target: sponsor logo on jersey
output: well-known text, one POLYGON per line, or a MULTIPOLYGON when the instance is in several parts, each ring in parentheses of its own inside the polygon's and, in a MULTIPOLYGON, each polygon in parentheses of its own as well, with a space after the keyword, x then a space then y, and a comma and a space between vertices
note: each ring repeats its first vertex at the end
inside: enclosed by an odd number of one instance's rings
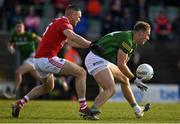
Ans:
POLYGON ((94 63, 93 62, 93 66, 95 66, 99 64, 104 63, 103 61, 99 61, 94 63))

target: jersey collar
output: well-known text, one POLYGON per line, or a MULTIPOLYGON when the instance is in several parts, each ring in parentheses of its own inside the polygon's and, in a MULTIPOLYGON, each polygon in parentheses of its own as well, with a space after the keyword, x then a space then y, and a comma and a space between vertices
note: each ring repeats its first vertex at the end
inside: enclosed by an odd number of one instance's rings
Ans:
POLYGON ((62 18, 67 19, 68 23, 70 23, 68 18, 66 16, 62 16, 62 18))

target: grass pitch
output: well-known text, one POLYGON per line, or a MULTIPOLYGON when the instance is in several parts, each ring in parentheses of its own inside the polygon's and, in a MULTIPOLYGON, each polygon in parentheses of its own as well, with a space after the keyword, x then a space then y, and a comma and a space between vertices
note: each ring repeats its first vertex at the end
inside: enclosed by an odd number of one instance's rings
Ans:
MULTIPOLYGON (((109 102, 107 103, 100 109, 102 113, 100 116, 100 120, 96 121, 88 120, 83 120, 83 119, 79 117, 78 110, 79 107, 78 102, 68 101, 48 101, 38 100, 30 101, 24 108, 21 112, 19 118, 17 119, 11 117, 11 107, 12 100, 0 100, 0 123, 180 123, 180 103, 168 103, 164 104, 156 103, 152 103, 152 109, 146 113, 145 113, 144 117, 140 119, 136 119, 131 107, 129 107, 128 103, 109 102)), ((90 106, 93 102, 87 102, 90 106)))

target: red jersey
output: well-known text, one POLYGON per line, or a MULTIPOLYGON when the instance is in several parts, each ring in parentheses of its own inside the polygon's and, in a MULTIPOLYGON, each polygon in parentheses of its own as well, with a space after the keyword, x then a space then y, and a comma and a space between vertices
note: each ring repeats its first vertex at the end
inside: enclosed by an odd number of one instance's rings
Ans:
POLYGON ((48 58, 52 57, 57 56, 58 52, 59 52, 66 42, 67 38, 63 33, 64 30, 69 29, 73 30, 73 28, 71 24, 69 22, 68 18, 64 17, 60 18, 58 18, 52 21, 47 27, 43 35, 42 40, 36 52, 35 58, 40 58, 45 57, 43 58, 48 58))

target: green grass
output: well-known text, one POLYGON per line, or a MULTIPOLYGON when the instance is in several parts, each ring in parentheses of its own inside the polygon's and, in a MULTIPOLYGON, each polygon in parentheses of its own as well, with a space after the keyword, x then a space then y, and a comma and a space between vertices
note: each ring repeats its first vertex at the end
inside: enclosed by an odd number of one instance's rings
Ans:
MULTIPOLYGON (((0 123, 54 123, 173 123, 180 123, 180 103, 170 103, 164 104, 156 103, 152 103, 152 109, 146 113, 145 113, 144 117, 140 119, 136 119, 134 114, 131 108, 127 103, 109 102, 104 105, 101 109, 102 113, 100 116, 100 120, 96 121, 86 120, 81 119, 78 114, 78 102, 66 101, 43 101, 37 100, 29 102, 20 113, 20 117, 17 119, 12 118, 11 115, 11 108, 10 106, 13 101, 9 100, 0 100, 0 123)), ((93 102, 87 102, 90 106, 93 102)))

